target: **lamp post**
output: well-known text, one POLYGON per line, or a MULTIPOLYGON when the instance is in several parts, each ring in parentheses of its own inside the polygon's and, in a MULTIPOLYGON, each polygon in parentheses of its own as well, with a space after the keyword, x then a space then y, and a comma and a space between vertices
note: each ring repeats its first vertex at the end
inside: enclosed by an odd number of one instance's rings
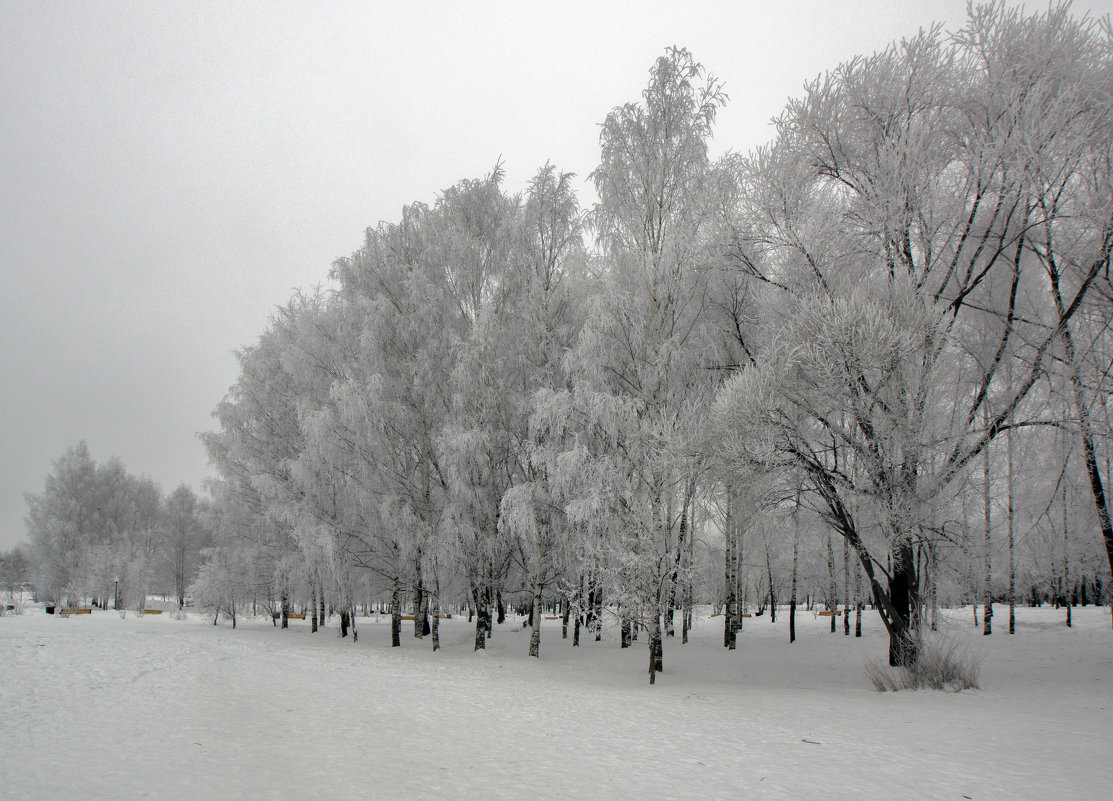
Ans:
POLYGON ((118 609, 118 588, 119 580, 118 575, 114 580, 114 609, 118 609))

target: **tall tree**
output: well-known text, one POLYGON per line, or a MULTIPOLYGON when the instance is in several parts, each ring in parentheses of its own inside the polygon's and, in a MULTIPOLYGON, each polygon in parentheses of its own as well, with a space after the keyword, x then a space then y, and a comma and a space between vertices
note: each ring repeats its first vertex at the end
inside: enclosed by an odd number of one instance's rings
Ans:
POLYGON ((702 311, 706 303, 710 233, 718 221, 716 200, 723 181, 707 153, 715 115, 726 99, 719 84, 686 50, 672 48, 656 61, 640 103, 629 103, 609 113, 600 133, 601 162, 592 175, 600 202, 590 216, 603 263, 602 289, 570 358, 574 406, 597 446, 589 456, 608 488, 607 495, 579 508, 595 510, 580 521, 591 527, 610 519, 607 562, 620 605, 635 612, 649 632, 651 676, 662 666, 661 620, 667 603, 689 470, 683 457, 708 379, 700 364, 704 335, 702 311))
POLYGON ((1059 313, 1050 315, 1039 282, 1049 260, 1044 225, 1069 225, 1073 203, 1055 199, 1085 181, 1089 167, 1106 149, 1110 104, 1092 102, 1094 86, 1108 86, 1108 53, 1093 23, 1073 21, 1063 8, 1028 17, 994 6, 975 10, 966 28, 950 41, 934 28, 870 58, 852 60, 807 86, 805 98, 792 102, 778 123, 778 142, 748 162, 748 202, 737 253, 740 271, 762 287, 782 316, 761 365, 736 379, 722 400, 723 421, 741 434, 737 449, 760 461, 803 472, 825 508, 826 519, 856 550, 890 636, 890 662, 909 664, 917 658, 914 630, 920 605, 913 544, 932 534, 931 509, 1000 431, 1050 366, 1052 355, 1109 258, 1107 183, 1092 199, 1099 212, 1075 267, 1059 313), (860 499, 885 533, 886 560, 868 546, 852 511, 860 499), (1065 59, 1072 70, 1045 68, 1065 59), (1003 366, 1010 357, 1018 368, 1009 373, 1003 366), (855 475, 843 468, 853 458, 855 475))

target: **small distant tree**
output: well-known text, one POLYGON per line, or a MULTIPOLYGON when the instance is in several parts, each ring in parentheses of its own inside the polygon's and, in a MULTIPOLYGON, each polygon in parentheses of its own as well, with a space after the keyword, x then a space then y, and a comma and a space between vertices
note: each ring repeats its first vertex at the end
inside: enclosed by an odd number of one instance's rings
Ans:
POLYGON ((238 610, 242 610, 245 602, 250 596, 250 585, 248 575, 249 560, 243 550, 232 545, 220 545, 202 550, 202 563, 197 576, 187 591, 199 606, 210 609, 213 614, 213 625, 217 624, 220 615, 225 614, 231 619, 232 627, 236 628, 238 610))
POLYGON ((10 597, 14 598, 17 593, 21 593, 24 585, 31 582, 31 564, 27 557, 23 546, 18 546, 5 553, 0 553, 0 585, 6 589, 10 597))
POLYGON ((199 558, 204 536, 199 508, 199 500, 190 487, 183 484, 177 487, 166 500, 166 523, 168 530, 167 542, 169 551, 170 570, 174 585, 174 590, 179 610, 184 608, 186 589, 199 567, 199 558))

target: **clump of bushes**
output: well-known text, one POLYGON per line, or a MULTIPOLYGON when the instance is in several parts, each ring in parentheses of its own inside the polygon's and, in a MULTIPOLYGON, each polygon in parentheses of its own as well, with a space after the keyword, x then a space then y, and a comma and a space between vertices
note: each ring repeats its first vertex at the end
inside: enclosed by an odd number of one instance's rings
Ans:
POLYGON ((925 689, 944 690, 954 692, 979 688, 979 674, 984 655, 974 653, 951 638, 926 638, 920 643, 918 660, 912 665, 891 667, 876 660, 867 661, 865 671, 867 677, 878 692, 925 689))

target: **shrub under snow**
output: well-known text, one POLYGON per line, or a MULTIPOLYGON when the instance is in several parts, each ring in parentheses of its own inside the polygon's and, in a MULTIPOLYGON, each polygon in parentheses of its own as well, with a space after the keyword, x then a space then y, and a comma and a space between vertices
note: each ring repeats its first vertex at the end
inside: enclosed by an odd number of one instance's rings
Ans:
POLYGON ((876 660, 867 661, 865 671, 867 677, 879 692, 919 689, 947 690, 953 692, 969 689, 978 689, 980 668, 984 655, 974 654, 953 639, 945 638, 926 638, 921 642, 918 661, 911 667, 902 666, 891 667, 876 660))

